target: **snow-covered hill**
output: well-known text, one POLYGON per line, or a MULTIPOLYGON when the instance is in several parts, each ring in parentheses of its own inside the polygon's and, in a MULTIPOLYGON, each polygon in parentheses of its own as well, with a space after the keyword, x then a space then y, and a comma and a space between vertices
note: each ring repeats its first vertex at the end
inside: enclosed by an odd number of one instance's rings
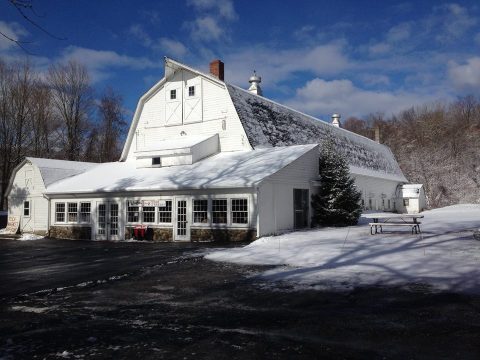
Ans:
POLYGON ((231 262, 239 264, 272 265, 280 265, 261 274, 265 279, 275 281, 286 281, 301 287, 349 289, 355 286, 370 285, 399 285, 424 284, 440 290, 480 293, 480 242, 473 239, 473 230, 480 227, 480 205, 456 205, 449 207, 423 212, 422 234, 412 235, 407 229, 372 236, 369 232, 368 220, 364 218, 361 224, 348 228, 325 228, 294 232, 278 236, 264 237, 244 247, 212 252, 205 257, 209 260, 231 262))

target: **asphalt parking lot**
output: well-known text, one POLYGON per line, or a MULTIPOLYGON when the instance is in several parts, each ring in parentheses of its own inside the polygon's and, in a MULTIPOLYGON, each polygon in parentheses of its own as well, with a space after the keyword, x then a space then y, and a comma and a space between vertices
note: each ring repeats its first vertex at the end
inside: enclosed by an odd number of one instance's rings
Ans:
POLYGON ((239 266, 210 262, 201 256, 214 245, 87 242, 51 240, 29 241, 0 241, 0 359, 110 358, 121 359, 343 359, 480 359, 480 298, 466 295, 430 292, 428 288, 413 284, 410 289, 364 288, 342 293, 309 290, 293 291, 288 284, 267 284, 257 274, 264 268, 239 266))

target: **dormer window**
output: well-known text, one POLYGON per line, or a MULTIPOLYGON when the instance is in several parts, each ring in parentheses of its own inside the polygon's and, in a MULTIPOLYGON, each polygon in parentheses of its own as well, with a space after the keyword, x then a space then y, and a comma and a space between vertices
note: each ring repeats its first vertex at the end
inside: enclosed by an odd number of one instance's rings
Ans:
POLYGON ((195 86, 189 86, 188 91, 189 97, 191 97, 195 96, 195 86))
POLYGON ((152 158, 152 166, 161 166, 161 158, 159 157, 156 157, 152 158))
POLYGON ((170 90, 170 99, 172 100, 176 99, 176 90, 170 90))

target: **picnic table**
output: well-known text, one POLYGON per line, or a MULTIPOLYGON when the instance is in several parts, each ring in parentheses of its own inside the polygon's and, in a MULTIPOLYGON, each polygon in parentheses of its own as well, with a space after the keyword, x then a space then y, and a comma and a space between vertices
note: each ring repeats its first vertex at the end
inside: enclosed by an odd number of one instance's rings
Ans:
POLYGON ((384 232, 383 231, 383 227, 407 227, 411 228, 411 232, 417 234, 421 232, 420 227, 421 222, 417 220, 425 217, 420 214, 405 214, 383 213, 373 213, 371 214, 365 214, 364 217, 373 220, 373 222, 369 223, 371 236, 372 235, 384 232))

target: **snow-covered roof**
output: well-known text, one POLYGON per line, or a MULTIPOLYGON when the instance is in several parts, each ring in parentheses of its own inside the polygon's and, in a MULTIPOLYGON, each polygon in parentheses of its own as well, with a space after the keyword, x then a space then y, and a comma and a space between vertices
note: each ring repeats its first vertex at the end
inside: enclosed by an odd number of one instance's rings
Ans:
POLYGON ((47 194, 134 191, 155 191, 185 189, 234 188, 253 187, 311 150, 316 151, 318 145, 314 144, 282 147, 249 151, 227 152, 220 153, 193 164, 178 166, 158 168, 136 168, 134 162, 118 162, 101 164, 88 170, 82 174, 58 182, 47 189, 47 194))
POLYGON ((423 186, 423 184, 406 184, 402 185, 402 195, 403 197, 414 198, 418 198, 420 195, 421 189, 423 186))
POLYGON ((407 182, 391 151, 388 147, 346 130, 337 127, 305 114, 244 90, 227 83, 227 88, 252 147, 257 148, 283 146, 314 143, 321 143, 329 133, 332 133, 338 151, 343 153, 347 159, 351 167, 366 169, 371 176, 386 177, 403 182, 407 182))
POLYGON ((27 160, 39 168, 45 187, 48 188, 52 184, 60 180, 76 175, 83 173, 87 170, 99 165, 98 163, 83 162, 60 160, 40 158, 28 157, 25 159, 27 160))

